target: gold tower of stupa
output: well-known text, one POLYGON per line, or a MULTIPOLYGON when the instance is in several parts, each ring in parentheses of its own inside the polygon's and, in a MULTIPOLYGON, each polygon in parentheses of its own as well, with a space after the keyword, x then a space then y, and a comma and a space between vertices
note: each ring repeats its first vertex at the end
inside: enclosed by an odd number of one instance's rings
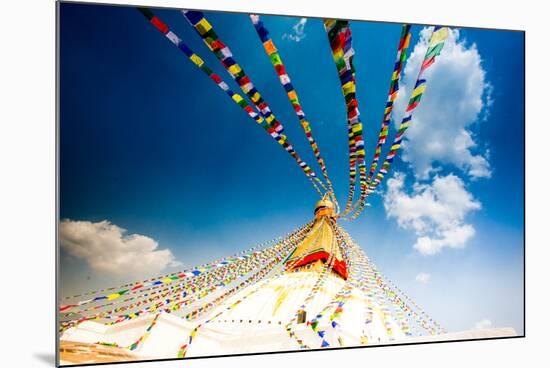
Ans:
POLYGON ((299 272, 303 271, 320 272, 326 267, 329 267, 332 273, 345 280, 347 279, 347 267, 336 239, 336 232, 333 230, 336 223, 336 217, 334 204, 326 197, 316 203, 314 210, 315 221, 311 229, 304 239, 289 256, 285 262, 285 265, 288 272, 299 272))

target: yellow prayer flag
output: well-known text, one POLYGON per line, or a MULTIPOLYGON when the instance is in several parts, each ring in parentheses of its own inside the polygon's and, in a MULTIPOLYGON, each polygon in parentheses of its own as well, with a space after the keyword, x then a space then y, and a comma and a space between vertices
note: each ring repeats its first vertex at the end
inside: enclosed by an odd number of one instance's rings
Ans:
POLYGON ((251 98, 251 99, 253 102, 257 102, 260 98, 260 94, 257 92, 255 92, 251 98))
POLYGON ((440 29, 432 34, 430 41, 430 46, 434 45, 443 41, 448 37, 448 28, 446 27, 444 27, 440 29))
POLYGON ((326 19, 325 18, 324 23, 325 28, 329 28, 333 26, 336 22, 336 20, 332 19, 326 19))
POLYGON ((238 64, 232 64, 228 69, 231 74, 234 75, 238 73, 242 70, 238 64))
POLYGON ((190 58, 192 62, 196 64, 196 65, 200 67, 204 63, 203 61, 198 55, 194 54, 190 56, 190 58))
POLYGON ((344 95, 348 95, 350 93, 354 93, 355 91, 355 84, 351 81, 348 82, 342 86, 344 94, 344 95))
POLYGON ((211 29, 212 27, 208 21, 204 18, 203 18, 195 26, 201 35, 203 35, 211 29))
POLYGON ((426 84, 425 83, 421 84, 421 85, 414 89, 411 95, 411 99, 414 98, 419 95, 423 93, 425 93, 424 92, 426 88, 426 84))

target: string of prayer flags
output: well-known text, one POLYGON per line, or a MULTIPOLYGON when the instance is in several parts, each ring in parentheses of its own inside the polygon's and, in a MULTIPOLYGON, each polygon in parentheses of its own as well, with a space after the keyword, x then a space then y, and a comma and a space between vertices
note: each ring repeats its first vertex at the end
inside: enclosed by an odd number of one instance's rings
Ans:
POLYGON ((324 25, 329 41, 332 53, 333 59, 337 69, 343 95, 346 103, 349 153, 349 174, 350 178, 348 198, 343 214, 344 216, 351 210, 355 191, 357 172, 357 167, 359 171, 360 187, 362 191, 366 190, 366 177, 365 154, 363 134, 363 128, 360 116, 359 106, 356 97, 356 90, 355 69, 353 64, 354 50, 352 46, 352 36, 349 21, 326 19, 324 25))
MULTIPOLYGON (((61 333, 86 321, 114 325, 143 316, 150 322, 142 335, 125 347, 109 341, 96 343, 136 351, 143 345, 163 313, 172 313, 196 324, 180 347, 177 356, 183 359, 199 336, 201 328, 237 307, 246 299, 271 286, 270 281, 286 275, 305 260, 306 252, 289 263, 289 258, 307 238, 312 248, 326 236, 327 220, 332 234, 331 249, 320 270, 316 268, 314 277, 296 302, 297 309, 285 327, 289 338, 297 343, 300 348, 309 348, 310 340, 306 342, 296 332, 297 323, 306 322, 306 311, 315 317, 307 322, 322 348, 346 343, 341 327, 347 325, 346 315, 358 309, 350 300, 362 302, 358 321, 363 324, 360 338, 361 344, 366 344, 371 337, 368 331, 374 321, 383 328, 390 341, 400 335, 411 335, 416 327, 431 334, 444 333, 444 329, 400 289, 380 273, 364 252, 332 217, 321 217, 302 226, 284 236, 237 253, 190 269, 116 287, 102 289, 67 298, 59 308, 61 333), (330 292, 330 300, 324 305, 316 307, 314 299, 324 292, 328 292, 327 282, 337 259, 335 254, 340 254, 347 269, 347 276, 338 281, 338 289, 330 292)), ((403 25, 386 105, 374 157, 367 177, 362 125, 357 101, 350 28, 348 21, 324 20, 324 26, 327 33, 346 103, 350 169, 350 191, 344 214, 349 219, 355 218, 363 209, 366 198, 384 178, 401 144, 405 132, 426 88, 425 70, 433 64, 443 48, 448 32, 447 28, 435 27, 404 117, 388 154, 376 175, 382 146, 386 143, 393 105, 399 89, 399 82, 410 40, 410 25, 403 25), (360 197, 353 203, 358 171, 359 175, 360 197)), ((251 14, 251 20, 278 75, 322 170, 326 186, 296 153, 283 133, 284 129, 242 68, 238 65, 229 49, 219 38, 201 12, 183 11, 185 17, 220 61, 253 104, 249 105, 245 98, 231 90, 228 85, 163 22, 147 8, 138 8, 148 21, 214 82, 258 124, 264 128, 297 162, 319 193, 321 187, 334 199, 334 193, 322 158, 297 94, 276 47, 260 17, 251 14)), ((304 279, 297 277, 296 285, 304 279)))
POLYGON ((328 175, 325 163, 321 155, 317 142, 313 136, 311 127, 307 119, 299 100, 297 92, 286 69, 281 57, 275 44, 271 38, 268 30, 265 26, 259 15, 251 14, 250 18, 269 58, 278 76, 279 80, 283 87, 304 131, 310 145, 312 149, 326 181, 329 194, 336 205, 336 200, 331 182, 328 175))
MULTIPOLYGON (((325 189, 323 184, 306 162, 301 159, 286 136, 282 134, 283 130, 282 126, 275 118, 265 103, 261 100, 258 92, 254 89, 252 101, 255 102, 256 107, 263 106, 264 110, 260 110, 260 115, 250 106, 242 96, 231 90, 226 82, 210 68, 206 64, 204 60, 190 49, 161 19, 154 15, 150 9, 141 7, 138 9, 149 21, 158 30, 172 43, 181 51, 186 55, 191 62, 203 72, 238 105, 258 124, 292 156, 321 197, 323 195, 319 187, 320 186, 325 189)), ((240 67, 232 65, 228 67, 236 76, 240 76, 240 67)), ((249 83, 241 85, 241 89, 248 89, 249 83)), ((239 77, 239 81, 244 84, 243 79, 239 77)), ((202 29, 200 25, 196 25, 200 29, 202 29)))
MULTIPOLYGON (((387 139, 394 102, 398 95, 399 87, 399 82, 404 63, 407 57, 406 51, 409 45, 411 36, 410 30, 411 26, 408 24, 404 24, 401 31, 401 35, 399 40, 396 58, 391 78, 390 89, 384 111, 384 114, 381 127, 378 138, 377 144, 367 180, 365 185, 369 186, 376 171, 382 148, 387 139)), ((355 219, 362 211, 366 202, 367 190, 360 192, 363 197, 357 204, 359 205, 352 209, 357 211, 353 215, 355 219)))
POLYGON ((410 31, 411 27, 408 23, 402 26, 401 36, 399 41, 396 59, 391 79, 390 88, 384 112, 383 119, 373 160, 367 181, 369 185, 376 170, 377 164, 380 156, 381 148, 385 143, 387 139, 391 115, 394 103, 398 95, 399 87, 399 82, 404 63, 407 57, 406 51, 410 43, 411 33, 410 31))
POLYGON ((414 88, 412 92, 403 118, 386 158, 374 180, 368 188, 367 195, 373 192, 383 179, 388 172, 393 161, 400 147, 406 131, 411 123, 414 110, 417 108, 425 91, 426 87, 425 71, 435 62, 436 58, 441 52, 444 46, 445 41, 448 36, 448 28, 444 27, 436 26, 431 36, 427 50, 418 75, 414 88))
MULTIPOLYGON (((169 279, 174 280, 178 278, 197 276, 197 270, 202 270, 209 269, 215 266, 220 267, 234 261, 247 253, 251 253, 259 249, 264 248, 278 240, 282 240, 284 237, 279 237, 268 242, 261 243, 253 247, 239 252, 234 255, 225 257, 200 266, 195 267, 192 269, 185 271, 176 272, 161 276, 132 283, 126 284, 116 287, 111 287, 88 292, 82 294, 65 297, 65 300, 77 298, 88 295, 93 295, 104 292, 109 291, 131 287, 130 291, 133 291, 144 288, 150 285, 159 284, 158 280, 165 280, 169 279)), ((60 309, 60 311, 65 311, 68 307, 79 306, 85 304, 94 300, 95 299, 89 299, 78 302, 78 304, 67 305, 60 309)))
POLYGON ((277 133, 281 144, 298 162, 306 174, 314 180, 320 187, 326 191, 326 188, 311 168, 300 159, 294 149, 287 141, 287 137, 283 134, 284 128, 282 124, 276 117, 269 106, 253 83, 252 79, 246 74, 244 69, 237 63, 229 47, 219 37, 211 24, 200 11, 182 10, 183 15, 201 38, 210 50, 218 59, 231 76, 239 86, 242 91, 247 95, 254 105, 259 113, 270 127, 269 132, 277 133))
MULTIPOLYGON (((247 294, 246 294, 241 298, 230 304, 224 309, 223 309, 213 316, 209 318, 203 322, 199 323, 192 331, 188 337, 187 341, 179 349, 177 354, 178 358, 184 358, 186 355, 191 344, 197 333, 200 328, 209 323, 210 323, 223 314, 239 305, 244 300, 258 292, 261 288, 257 287, 247 294)), ((269 269, 265 268, 253 276, 253 284, 263 279, 273 268, 269 269)), ((278 265, 284 270, 281 266, 282 265, 281 261, 283 260, 288 252, 279 255, 273 259, 273 264, 278 265)), ((279 277, 285 273, 281 272, 279 274, 274 276, 274 278, 279 277)), ((294 247, 297 245, 293 243, 294 247)))
MULTIPOLYGON (((98 297, 97 305, 93 305, 76 313, 66 314, 64 318, 74 315, 77 319, 69 320, 61 323, 61 332, 82 322, 93 319, 105 319, 114 320, 109 324, 115 324, 125 320, 136 318, 145 313, 154 313, 158 311, 170 312, 195 304, 219 288, 224 287, 234 281, 251 274, 258 270, 270 268, 270 262, 277 257, 285 257, 305 235, 311 226, 311 222, 288 234, 284 239, 279 238, 277 243, 260 251, 256 251, 246 254, 241 253, 231 262, 222 261, 218 260, 212 263, 215 267, 209 272, 204 272, 193 278, 186 278, 175 283, 165 283, 145 289, 140 289, 138 294, 124 299, 112 296, 110 301, 107 296, 98 297), (127 304, 132 301, 136 302, 127 304)), ((193 318, 212 307, 211 302, 195 309, 186 318, 193 318)), ((224 297, 237 290, 233 289, 215 301, 221 301, 224 297)), ((247 282, 242 282, 238 289, 246 286, 247 282)), ((274 240, 263 244, 270 244, 277 240, 274 240)))
POLYGON ((243 92, 249 97, 260 113, 271 127, 282 135, 284 128, 272 112, 269 106, 242 67, 236 62, 230 49, 219 37, 202 12, 198 11, 182 10, 181 12, 202 39, 207 46, 214 54, 237 83, 243 92))
MULTIPOLYGON (((256 257, 262 254, 256 250, 272 243, 278 239, 272 241, 260 244, 260 246, 241 252, 234 256, 225 257, 224 260, 218 260, 211 263, 203 265, 191 270, 179 272, 172 276, 163 276, 153 279, 149 282, 145 281, 133 286, 131 289, 121 290, 115 293, 94 297, 96 298, 81 301, 76 304, 64 305, 60 307, 60 312, 66 312, 75 307, 79 307, 94 302, 105 300, 113 300, 118 298, 123 295, 133 295, 145 293, 155 289, 159 286, 177 282, 183 283, 183 285, 198 282, 199 279, 193 280, 192 278, 197 276, 204 275, 210 272, 214 271, 218 268, 227 267, 231 267, 232 264, 248 258, 252 256, 256 257), (248 254, 245 252, 251 252, 248 254)), ((88 310, 79 309, 79 314, 88 310)), ((129 298, 122 301, 125 302, 135 299, 129 298)), ((166 288, 160 290, 163 291, 168 289, 166 288)))

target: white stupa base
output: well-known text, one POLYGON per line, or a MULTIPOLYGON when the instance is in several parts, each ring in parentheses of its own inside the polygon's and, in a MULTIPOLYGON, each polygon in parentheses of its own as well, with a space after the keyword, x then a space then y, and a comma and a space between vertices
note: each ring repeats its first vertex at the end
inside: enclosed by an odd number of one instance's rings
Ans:
MULTIPOLYGON (((284 326, 278 324, 256 331, 252 334, 237 334, 224 332, 224 327, 222 323, 201 330, 200 338, 193 342, 186 356, 191 357, 286 351, 295 351, 301 349, 295 340, 289 338, 284 326)), ((175 358, 181 345, 185 342, 195 324, 169 314, 163 314, 158 319, 155 327, 147 339, 134 352, 126 351, 129 356, 122 360, 162 359, 175 358)), ((144 316, 112 326, 107 326, 94 322, 84 322, 77 327, 67 330, 61 339, 62 345, 75 342, 94 345, 99 342, 110 343, 116 343, 120 346, 129 345, 143 334, 144 330, 152 320, 153 316, 144 316)), ((429 336, 415 337, 404 337, 382 341, 372 340, 367 345, 381 345, 405 343, 466 340, 518 336, 513 328, 491 328, 493 329, 474 330, 429 336)), ((295 335, 311 348, 320 348, 321 339, 305 324, 294 327, 295 335)), ((341 333, 340 335, 346 346, 362 346, 361 342, 352 336, 341 333)), ((331 348, 341 347, 340 342, 327 336, 331 348)), ((82 363, 68 359, 61 364, 71 364, 82 363)), ((99 346, 102 355, 109 347, 99 346)), ((85 350, 94 350, 88 347, 85 350)))
MULTIPOLYGON (((290 338, 285 326, 300 308, 319 278, 318 274, 311 272, 296 272, 262 281, 239 292, 211 311, 200 320, 188 321, 174 314, 162 313, 147 338, 142 341, 134 351, 119 348, 116 354, 129 353, 136 359, 176 358, 182 345, 187 344, 191 331, 200 323, 205 321, 187 350, 186 357, 192 357, 284 351, 295 351, 301 348, 296 339, 290 338), (208 316, 216 316, 221 312, 214 320, 208 316), (241 300, 237 305, 233 305, 237 300, 241 300)), ((329 347, 342 347, 417 342, 461 340, 496 337, 516 336, 515 330, 509 328, 478 330, 443 334, 435 336, 409 337, 402 331, 398 322, 380 306, 361 291, 353 288, 338 319, 338 329, 332 328, 327 315, 319 321, 317 331, 326 331, 323 339, 305 323, 292 325, 292 330, 305 347, 319 349, 323 341, 329 347), (365 324, 365 309, 369 304, 373 315, 370 323, 365 324)), ((154 313, 112 325, 105 325, 95 322, 87 321, 67 330, 61 338, 61 342, 75 342, 89 344, 81 347, 84 355, 98 343, 115 344, 120 347, 128 347, 141 337, 154 318, 154 313)), ((341 279, 330 274, 323 282, 319 290, 306 306, 307 320, 310 320, 332 301, 345 282, 341 279)), ((108 349, 98 345, 98 351, 108 349)))

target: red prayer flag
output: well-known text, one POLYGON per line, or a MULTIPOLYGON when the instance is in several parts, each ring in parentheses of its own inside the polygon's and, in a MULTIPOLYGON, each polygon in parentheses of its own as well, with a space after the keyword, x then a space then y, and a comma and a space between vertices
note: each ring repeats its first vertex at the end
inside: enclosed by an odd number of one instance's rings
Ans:
POLYGON ((161 32, 164 34, 166 34, 169 30, 168 26, 157 17, 155 15, 151 20, 150 22, 161 32))

